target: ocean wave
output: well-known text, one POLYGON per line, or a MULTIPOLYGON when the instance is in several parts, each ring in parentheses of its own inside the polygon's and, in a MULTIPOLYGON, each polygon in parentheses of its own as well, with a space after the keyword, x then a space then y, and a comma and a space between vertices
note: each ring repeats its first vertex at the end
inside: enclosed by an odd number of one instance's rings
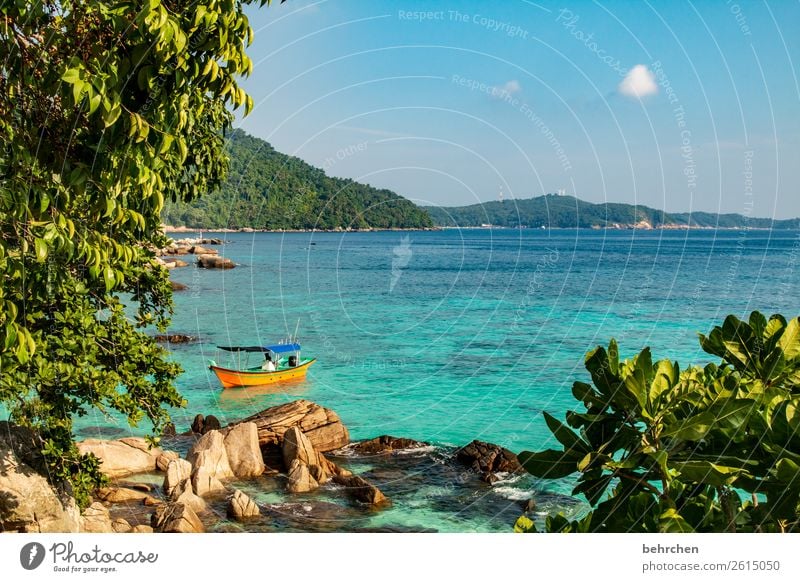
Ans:
POLYGON ((531 491, 526 489, 522 489, 506 485, 507 486, 493 487, 492 491, 497 494, 507 499, 514 501, 526 501, 534 497, 534 493, 531 491))

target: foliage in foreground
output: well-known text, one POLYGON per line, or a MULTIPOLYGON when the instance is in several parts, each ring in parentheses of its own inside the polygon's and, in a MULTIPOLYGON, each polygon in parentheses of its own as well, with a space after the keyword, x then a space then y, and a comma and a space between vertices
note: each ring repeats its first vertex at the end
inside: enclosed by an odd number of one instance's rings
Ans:
POLYGON ((186 200, 220 183, 226 170, 223 131, 231 126, 232 114, 226 106, 253 106, 234 78, 253 69, 244 50, 252 35, 241 0, 206 4, 185 0, 41 2, 0 1, 0 274, 0 400, 14 422, 36 429, 42 440, 42 470, 53 483, 70 487, 80 503, 86 503, 88 491, 101 481, 96 459, 79 455, 73 441, 73 419, 95 409, 120 412, 133 425, 148 418, 157 432, 168 419, 167 407, 183 404, 172 383, 179 370, 144 331, 152 325, 164 329, 171 313, 171 293, 166 272, 154 263, 151 248, 163 244, 159 218, 165 199, 186 200))
MULTIPOLYGON (((573 396, 584 404, 583 411, 568 411, 565 423, 545 413, 546 422, 562 449, 521 453, 520 460, 531 474, 548 480, 579 474, 573 494, 583 494, 593 508, 584 518, 570 521, 561 515, 548 517, 545 529, 554 532, 787 532, 800 528, 800 319, 785 320, 780 314, 768 318, 755 311, 746 323, 732 315, 700 340, 703 350, 722 359, 722 363, 680 370, 677 362, 662 360, 654 363, 647 348, 630 361, 619 362, 617 343, 612 340, 608 349, 599 347, 587 354, 586 365, 593 383, 574 382, 573 396)), ((516 531, 536 531, 532 520, 521 516, 516 531)))

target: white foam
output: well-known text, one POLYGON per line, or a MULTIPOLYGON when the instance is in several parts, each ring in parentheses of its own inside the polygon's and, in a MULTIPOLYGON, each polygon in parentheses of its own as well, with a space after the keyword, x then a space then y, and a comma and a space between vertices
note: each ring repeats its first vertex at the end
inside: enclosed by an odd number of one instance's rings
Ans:
POLYGON ((492 491, 507 499, 517 501, 525 501, 533 497, 533 492, 530 491, 509 486, 502 486, 498 487, 493 487, 492 491))

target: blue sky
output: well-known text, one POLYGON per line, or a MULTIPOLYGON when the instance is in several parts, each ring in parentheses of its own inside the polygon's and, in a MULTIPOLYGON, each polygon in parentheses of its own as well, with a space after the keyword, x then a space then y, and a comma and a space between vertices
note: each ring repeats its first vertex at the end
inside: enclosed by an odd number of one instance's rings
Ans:
POLYGON ((256 34, 250 53, 255 63, 254 74, 243 83, 257 104, 250 116, 237 122, 245 130, 333 174, 385 187, 422 204, 459 205, 497 199, 524 198, 561 190, 587 200, 637 203, 673 211, 703 210, 781 217, 800 216, 800 78, 799 2, 529 2, 524 0, 443 2, 356 0, 289 0, 286 4, 248 11, 256 34))

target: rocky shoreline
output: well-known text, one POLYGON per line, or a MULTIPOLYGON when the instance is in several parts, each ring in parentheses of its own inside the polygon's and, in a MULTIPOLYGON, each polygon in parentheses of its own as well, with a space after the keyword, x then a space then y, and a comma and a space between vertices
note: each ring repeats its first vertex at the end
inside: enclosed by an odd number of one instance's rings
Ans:
MULTIPOLYGON (((376 515, 392 510, 394 497, 406 504, 423 499, 436 504, 452 503, 455 516, 465 509, 485 513, 513 526, 514 517, 526 511, 533 515, 537 512, 534 490, 530 498, 509 501, 491 493, 494 483, 526 477, 513 452, 493 444, 475 441, 452 451, 438 450, 426 443, 387 435, 351 443, 348 431, 336 413, 308 400, 296 400, 264 411, 223 428, 214 416, 197 416, 189 432, 163 437, 161 447, 149 448, 143 438, 130 437, 115 440, 87 439, 79 443, 80 451, 96 455, 111 484, 95 492, 91 503, 81 514, 72 499, 60 496, 24 462, 36 451, 25 450, 25 431, 7 424, 0 432, 0 453, 6 470, 0 474, 0 531, 45 532, 98 532, 311 531, 377 531, 370 523, 376 515)), ((379 531, 419 531, 423 528, 386 524, 379 531)))

